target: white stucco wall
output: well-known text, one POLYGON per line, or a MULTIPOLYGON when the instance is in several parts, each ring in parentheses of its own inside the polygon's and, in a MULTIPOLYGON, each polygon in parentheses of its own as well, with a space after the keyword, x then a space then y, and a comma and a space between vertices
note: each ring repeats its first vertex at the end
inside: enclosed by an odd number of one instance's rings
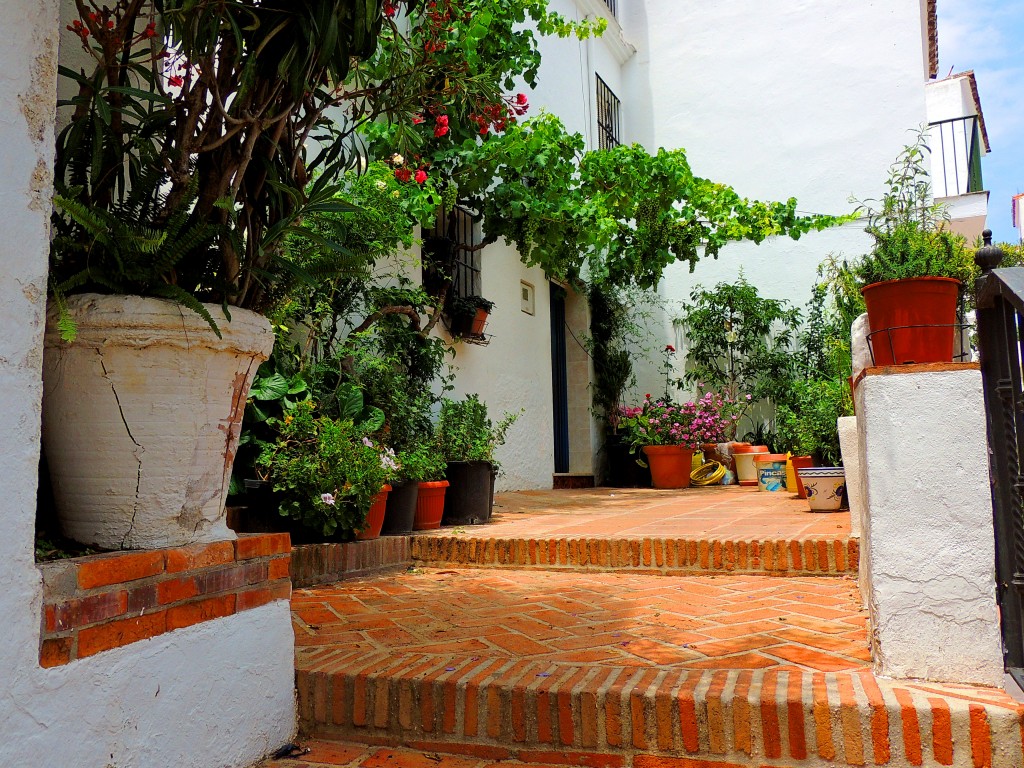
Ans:
POLYGON ((4 406, 0 411, 0 471, 5 483, 0 501, 0 584, 0 609, 5 629, 0 635, 0 765, 116 768, 246 766, 294 731, 292 640, 287 603, 279 602, 221 620, 198 625, 57 668, 42 670, 38 663, 42 583, 34 562, 33 544, 39 452, 42 335, 45 304, 58 30, 58 0, 11 0, 5 4, 5 33, 0 46, 0 191, 0 259, 5 274, 0 287, 0 389, 4 406))
MULTIPOLYGON (((685 148, 695 174, 729 184, 746 197, 777 200, 797 197, 800 212, 838 214, 853 210, 848 197, 878 197, 890 164, 912 135, 908 131, 926 122, 921 10, 918 3, 848 2, 841 0, 771 0, 755 3, 679 3, 672 0, 650 0, 626 12, 625 29, 638 48, 637 60, 627 65, 626 111, 634 122, 647 118, 650 127, 633 129, 650 147, 685 148)), ((717 259, 701 260, 692 276, 685 265, 670 266, 660 290, 670 304, 687 298, 693 285, 735 280, 740 268, 765 296, 789 300, 802 307, 807 302, 818 264, 830 253, 853 256, 864 252, 870 243, 859 224, 793 240, 784 237, 761 244, 730 244, 717 259)), ((674 338, 667 317, 662 329, 667 344, 674 338)))
POLYGON ((994 578, 994 539, 988 471, 986 432, 980 371, 971 369, 866 376, 857 387, 857 416, 868 523, 862 534, 862 568, 867 567, 868 597, 876 671, 884 676, 1000 686, 1003 670, 994 578))

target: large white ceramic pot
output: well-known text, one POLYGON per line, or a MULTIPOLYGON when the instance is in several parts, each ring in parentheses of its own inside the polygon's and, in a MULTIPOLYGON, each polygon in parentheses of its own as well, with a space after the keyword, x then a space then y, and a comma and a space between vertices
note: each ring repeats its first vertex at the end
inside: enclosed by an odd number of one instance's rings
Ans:
POLYGON ((207 305, 224 336, 221 340, 200 316, 174 302, 152 298, 87 294, 67 298, 66 306, 78 329, 77 339, 70 344, 61 340, 54 307, 48 315, 44 355, 43 442, 59 517, 65 535, 83 543, 110 549, 160 548, 235 538, 225 522, 225 500, 249 389, 259 364, 269 356, 274 340, 271 324, 262 315, 233 308, 230 323, 217 305, 207 305))

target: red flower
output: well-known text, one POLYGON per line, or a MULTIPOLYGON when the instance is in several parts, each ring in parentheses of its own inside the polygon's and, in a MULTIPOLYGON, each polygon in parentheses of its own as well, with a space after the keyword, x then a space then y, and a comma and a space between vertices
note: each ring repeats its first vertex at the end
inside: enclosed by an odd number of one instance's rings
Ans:
POLYGON ((397 168, 394 172, 395 179, 402 183, 406 183, 410 181, 412 175, 410 170, 406 168, 397 168))
POLYGON ((449 132, 449 128, 446 126, 438 125, 434 131, 434 135, 439 138, 445 136, 449 132))
POLYGON ((675 353, 676 349, 675 351, 675 347, 669 344, 665 346, 665 351, 671 353, 675 353))
POLYGON ((422 169, 418 169, 415 174, 415 180, 418 184, 422 184, 426 182, 428 177, 427 173, 422 169))
POLYGON ((523 106, 527 104, 528 100, 526 95, 522 93, 518 93, 515 98, 517 105, 523 106))
POLYGON ((180 87, 184 84, 184 79, 178 75, 173 75, 168 78, 168 82, 170 86, 175 87, 180 87))
POLYGON ((397 12, 397 5, 392 2, 384 2, 382 10, 387 17, 391 18, 395 16, 397 12))
POLYGON ((425 120, 423 116, 421 115, 415 115, 412 121, 414 125, 418 125, 423 123, 425 120))
POLYGON ((442 126, 447 127, 449 124, 449 117, 443 114, 437 116, 435 121, 438 126, 442 126))

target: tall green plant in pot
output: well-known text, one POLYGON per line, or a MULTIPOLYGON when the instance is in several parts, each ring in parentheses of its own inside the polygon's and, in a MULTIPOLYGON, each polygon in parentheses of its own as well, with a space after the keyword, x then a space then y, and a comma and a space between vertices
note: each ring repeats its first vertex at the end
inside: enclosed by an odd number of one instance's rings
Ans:
POLYGON ((874 240, 873 249, 852 267, 861 285, 871 330, 870 345, 875 364, 883 365, 953 361, 959 301, 972 274, 973 264, 963 237, 949 231, 947 211, 932 196, 927 165, 926 133, 922 130, 914 143, 904 148, 890 171, 883 198, 860 203, 867 218, 866 230, 874 240))
MULTIPOLYGON (((256 0, 117 0, 105 5, 74 0, 80 16, 66 34, 85 49, 92 71, 60 70, 78 88, 75 97, 59 106, 69 119, 57 142, 51 284, 53 298, 45 344, 44 444, 63 531, 72 538, 107 548, 164 547, 233 537, 225 524, 224 505, 247 392, 259 364, 270 352, 274 335, 262 313, 294 282, 312 278, 316 270, 300 270, 285 257, 283 242, 312 211, 351 207, 336 199, 333 179, 348 160, 343 131, 332 130, 323 112, 336 103, 354 62, 375 51, 384 0, 317 0, 301 4, 256 0)), ((325 271, 358 267, 345 251, 327 249, 319 265, 325 271)))
POLYGON ((504 443, 508 431, 519 415, 506 413, 496 426, 488 416, 487 407, 474 393, 459 401, 447 399, 442 401, 437 428, 437 449, 446 461, 446 477, 450 485, 445 499, 444 524, 485 524, 490 518, 493 502, 494 482, 499 466, 495 458, 495 450, 504 443))

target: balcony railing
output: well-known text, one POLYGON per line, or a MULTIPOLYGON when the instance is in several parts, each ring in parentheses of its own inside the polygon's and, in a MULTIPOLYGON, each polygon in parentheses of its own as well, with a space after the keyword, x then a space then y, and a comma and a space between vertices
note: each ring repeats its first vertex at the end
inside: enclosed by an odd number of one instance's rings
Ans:
POLYGON ((950 197, 983 191, 981 164, 981 140, 978 119, 975 115, 930 123, 930 143, 932 151, 932 166, 933 192, 936 197, 950 197))

